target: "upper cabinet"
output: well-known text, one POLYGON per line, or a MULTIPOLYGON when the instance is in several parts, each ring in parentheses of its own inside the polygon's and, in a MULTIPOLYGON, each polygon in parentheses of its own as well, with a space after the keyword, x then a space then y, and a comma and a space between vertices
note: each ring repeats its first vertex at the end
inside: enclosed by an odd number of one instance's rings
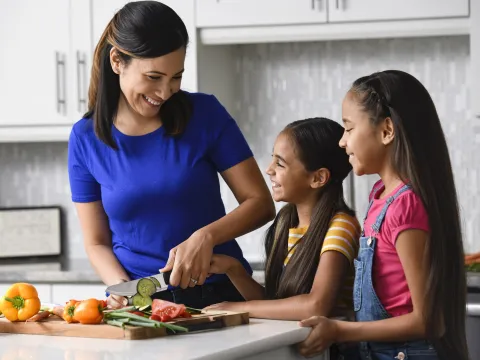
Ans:
POLYGON ((69 105, 68 82, 70 77, 68 67, 73 60, 69 51, 70 44, 69 31, 69 2, 64 0, 51 0, 47 1, 29 0, 22 1, 0 0, 0 46, 2 54, 0 58, 0 107, 1 111, 0 122, 0 134, 3 126, 30 125, 41 125, 64 124, 70 122, 67 115, 69 105))
MULTIPOLYGON (((87 110, 89 82, 94 49, 103 31, 115 12, 128 2, 127 0, 26 0, 22 2, 14 0, 0 0, 0 47, 2 51, 0 62, 0 142, 37 141, 68 141, 71 125, 80 119, 87 110)), ((163 2, 173 8, 184 21, 191 39, 188 49, 182 84, 183 88, 190 91, 197 91, 196 31, 194 20, 194 0, 164 0, 163 2)))
POLYGON ((405 0, 401 1, 393 0, 329 0, 329 22, 373 21, 392 20, 426 19, 439 18, 462 17, 469 17, 469 0, 437 0, 433 1, 419 0, 405 0))
POLYGON ((322 23, 327 21, 327 0, 199 0, 196 4, 196 23, 198 27, 216 27, 239 26, 256 26, 286 24, 322 23))

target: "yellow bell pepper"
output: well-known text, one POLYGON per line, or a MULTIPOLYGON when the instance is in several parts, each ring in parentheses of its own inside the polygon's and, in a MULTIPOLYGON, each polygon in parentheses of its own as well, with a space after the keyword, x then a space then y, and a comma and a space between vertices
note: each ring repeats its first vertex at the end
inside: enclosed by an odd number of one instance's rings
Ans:
POLYGON ((0 310, 9 321, 25 321, 38 313, 40 309, 41 305, 37 290, 33 285, 26 283, 16 283, 11 286, 0 301, 0 310))

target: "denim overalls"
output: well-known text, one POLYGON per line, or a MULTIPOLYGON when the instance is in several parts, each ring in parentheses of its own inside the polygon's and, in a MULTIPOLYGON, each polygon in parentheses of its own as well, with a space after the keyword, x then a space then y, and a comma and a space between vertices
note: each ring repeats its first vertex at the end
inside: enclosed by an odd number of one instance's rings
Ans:
MULTIPOLYGON (((410 185, 406 185, 401 188, 392 196, 388 198, 383 208, 372 227, 372 236, 366 238, 363 230, 360 240, 360 247, 358 257, 354 261, 355 266, 354 301, 354 308, 357 321, 373 321, 385 319, 390 317, 378 298, 373 286, 372 275, 372 268, 377 240, 376 237, 379 233, 387 211, 391 203, 401 194, 409 189, 410 185)), ((435 349, 426 341, 409 341, 407 342, 362 342, 360 345, 360 354, 362 360, 434 360, 438 359, 435 349)), ((367 213, 364 220, 364 224, 373 202, 373 199, 368 206, 367 213)))

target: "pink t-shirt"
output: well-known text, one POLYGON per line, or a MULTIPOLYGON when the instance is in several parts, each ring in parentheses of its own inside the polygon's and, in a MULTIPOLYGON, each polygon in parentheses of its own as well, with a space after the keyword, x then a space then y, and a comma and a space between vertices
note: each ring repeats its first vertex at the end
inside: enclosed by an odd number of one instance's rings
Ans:
MULTIPOLYGON (((428 216, 424 206, 419 196, 409 189, 401 194, 389 207, 378 235, 372 271, 372 277, 375 290, 382 304, 390 315, 397 316, 412 312, 413 308, 411 296, 402 265, 395 246, 398 235, 408 229, 417 229, 429 232, 428 216)), ((372 236, 372 227, 389 197, 395 194, 404 184, 400 185, 389 194, 380 199, 378 198, 385 189, 381 180, 374 185, 370 197, 370 201, 373 197, 373 202, 364 225, 365 236, 372 236)))

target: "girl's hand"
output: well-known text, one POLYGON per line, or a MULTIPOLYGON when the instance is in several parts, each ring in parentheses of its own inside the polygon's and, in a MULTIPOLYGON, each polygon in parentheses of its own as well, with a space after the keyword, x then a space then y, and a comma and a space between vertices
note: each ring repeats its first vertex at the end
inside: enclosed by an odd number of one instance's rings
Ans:
POLYGON ((238 260, 232 257, 226 255, 214 254, 212 257, 210 265, 209 274, 226 274, 241 264, 238 260))
POLYGON ((170 285, 175 286, 179 286, 184 289, 188 287, 193 287, 197 285, 202 285, 207 277, 210 267, 214 244, 210 237, 200 231, 197 231, 181 244, 170 250, 169 258, 165 267, 159 270, 161 272, 172 271, 170 278, 170 285))
POLYGON ((327 349, 334 343, 337 337, 337 327, 336 322, 325 317, 318 316, 314 316, 300 322, 300 327, 312 327, 312 330, 306 339, 302 342, 298 344, 298 350, 302 356, 309 357, 323 353, 327 349))
POLYGON ((214 304, 207 307, 202 310, 208 311, 210 310, 217 311, 223 311, 221 310, 239 312, 244 312, 244 308, 245 302, 221 302, 223 303, 214 304))
POLYGON ((125 297, 110 294, 107 298, 107 304, 108 308, 115 309, 119 309, 124 307, 128 305, 128 299, 125 297))

